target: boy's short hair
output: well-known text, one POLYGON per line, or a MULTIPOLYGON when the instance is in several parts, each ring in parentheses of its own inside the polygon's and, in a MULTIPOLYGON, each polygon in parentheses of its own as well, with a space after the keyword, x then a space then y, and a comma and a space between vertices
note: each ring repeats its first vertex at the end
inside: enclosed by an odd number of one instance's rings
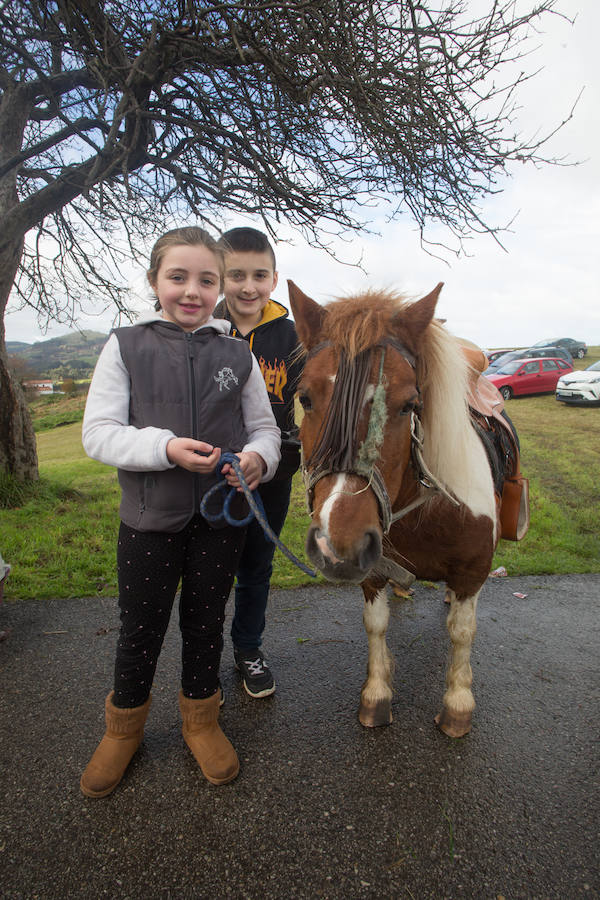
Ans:
POLYGON ((261 253, 266 252, 270 255, 273 265, 273 271, 276 272, 276 257, 272 246, 266 234, 256 229, 249 227, 238 227, 229 230, 222 234, 218 241, 218 245, 222 248, 225 253, 230 252, 254 252, 261 253))

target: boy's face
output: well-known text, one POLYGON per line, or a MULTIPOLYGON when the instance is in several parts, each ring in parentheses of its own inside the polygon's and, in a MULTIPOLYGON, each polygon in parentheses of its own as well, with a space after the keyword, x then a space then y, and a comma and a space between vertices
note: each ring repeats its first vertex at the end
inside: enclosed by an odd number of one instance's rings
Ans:
POLYGON ((244 335, 260 322, 263 310, 277 284, 277 273, 273 269, 273 262, 269 252, 242 251, 225 253, 224 295, 231 317, 238 330, 244 335))

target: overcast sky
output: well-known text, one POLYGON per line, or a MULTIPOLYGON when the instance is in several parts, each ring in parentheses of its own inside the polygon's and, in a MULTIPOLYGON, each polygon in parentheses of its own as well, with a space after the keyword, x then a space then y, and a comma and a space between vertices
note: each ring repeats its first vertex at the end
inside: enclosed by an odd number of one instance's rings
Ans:
MULTIPOLYGON (((485 347, 524 346, 545 338, 567 336, 600 345, 600 296, 598 276, 600 265, 600 71, 597 40, 600 33, 600 3, 596 0, 562 0, 562 7, 572 16, 579 10, 574 27, 554 16, 546 20, 546 33, 539 36, 540 49, 525 61, 532 71, 544 66, 544 71, 521 93, 523 129, 528 136, 538 128, 542 134, 566 117, 580 91, 584 89, 573 118, 546 148, 549 155, 583 161, 577 167, 516 167, 502 185, 503 193, 486 203, 482 217, 491 224, 505 224, 517 214, 509 232, 503 235, 504 252, 490 237, 476 236, 469 245, 469 256, 457 260, 448 254, 444 263, 421 250, 417 230, 408 215, 391 224, 386 222, 384 209, 376 224, 381 236, 357 237, 339 251, 340 257, 353 263, 362 256, 363 271, 336 263, 324 252, 312 249, 297 235, 293 245, 281 242, 276 248, 280 282, 274 297, 287 305, 287 277, 320 302, 371 287, 391 288, 417 299, 443 280, 445 284, 437 311, 452 332, 470 339, 485 347)), ((6 340, 33 342, 66 333, 70 329, 62 324, 41 332, 34 311, 16 311, 6 315, 6 340)), ((110 314, 79 319, 79 327, 107 332, 113 323, 110 314)), ((131 282, 140 310, 150 306, 141 276, 131 282)), ((226 226, 261 223, 231 218, 226 226)))

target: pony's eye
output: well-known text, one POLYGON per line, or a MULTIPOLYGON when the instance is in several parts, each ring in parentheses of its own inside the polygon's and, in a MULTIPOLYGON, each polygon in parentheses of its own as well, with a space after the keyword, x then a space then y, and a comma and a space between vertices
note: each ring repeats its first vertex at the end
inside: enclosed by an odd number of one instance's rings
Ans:
POLYGON ((411 413, 416 409, 417 403, 415 400, 411 400, 404 405, 399 411, 399 415, 407 415, 411 413))
POLYGON ((310 411, 312 408, 312 404, 310 398, 307 394, 304 393, 299 395, 299 401, 304 411, 310 411))

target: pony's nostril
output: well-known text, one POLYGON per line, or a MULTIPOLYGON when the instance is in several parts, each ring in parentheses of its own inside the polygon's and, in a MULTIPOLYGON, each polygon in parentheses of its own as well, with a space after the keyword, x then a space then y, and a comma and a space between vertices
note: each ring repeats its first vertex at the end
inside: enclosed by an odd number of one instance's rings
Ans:
POLYGON ((381 536, 376 530, 372 529, 365 532, 361 544, 358 556, 358 563, 360 568, 365 571, 371 568, 379 560, 382 550, 381 536))
POLYGON ((325 560, 323 554, 319 546, 319 539, 321 535, 320 529, 315 526, 311 526, 307 534, 306 543, 306 551, 309 558, 317 567, 323 567, 325 560))
POLYGON ((336 555, 328 539, 318 527, 312 525, 307 536, 306 548, 310 559, 318 565, 317 559, 323 563, 336 564, 342 562, 336 555))

